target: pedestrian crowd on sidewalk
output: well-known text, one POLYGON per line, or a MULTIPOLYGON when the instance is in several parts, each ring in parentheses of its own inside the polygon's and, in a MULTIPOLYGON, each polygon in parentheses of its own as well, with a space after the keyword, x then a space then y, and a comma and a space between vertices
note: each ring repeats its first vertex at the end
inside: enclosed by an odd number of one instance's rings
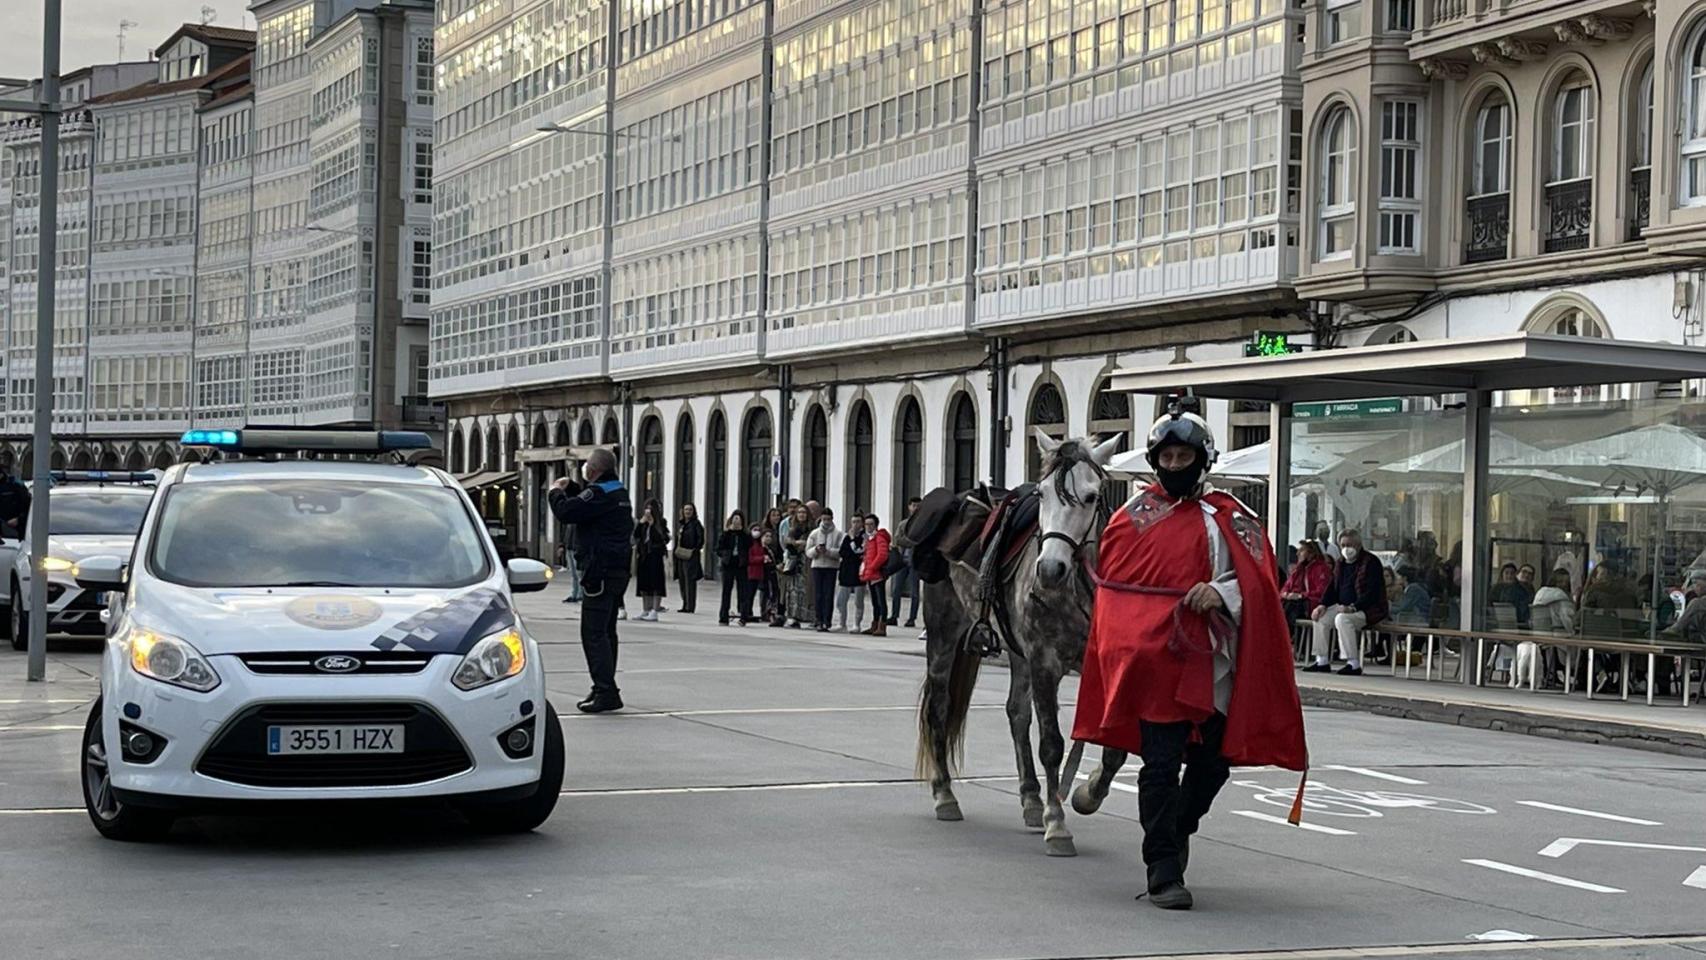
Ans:
MULTIPOLYGON (((633 591, 641 609, 633 619, 656 623, 666 611, 667 581, 674 580, 680 599, 679 613, 695 613, 701 580, 714 580, 720 584, 719 624, 744 626, 763 624, 772 627, 886 636, 889 627, 917 628, 921 600, 920 579, 911 564, 911 550, 898 546, 878 515, 865 510, 853 510, 844 524, 833 510, 815 501, 791 500, 752 523, 739 509, 732 511, 714 534, 708 532, 692 502, 681 505, 673 530, 658 499, 647 500, 634 519, 630 572, 633 591), (711 564, 704 562, 709 547, 711 564)), ((572 524, 563 530, 561 558, 570 590, 563 603, 581 603, 584 598, 576 547, 577 532, 572 524)), ((907 503, 908 518, 919 506, 916 496, 907 503)), ((625 604, 618 608, 617 619, 627 619, 625 604)))

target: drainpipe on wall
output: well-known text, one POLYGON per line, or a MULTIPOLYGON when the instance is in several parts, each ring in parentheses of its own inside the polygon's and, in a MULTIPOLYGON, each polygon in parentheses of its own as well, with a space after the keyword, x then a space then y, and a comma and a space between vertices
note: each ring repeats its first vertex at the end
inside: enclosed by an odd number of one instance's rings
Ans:
POLYGON ((998 487, 1005 486, 1006 445, 1005 426, 1007 413, 1008 343, 1005 337, 994 337, 989 344, 990 394, 989 407, 990 419, 989 475, 991 484, 998 487))
POLYGON ((777 449, 782 468, 779 495, 779 500, 784 503, 790 495, 790 485, 792 442, 792 402, 793 379, 791 364, 783 364, 778 368, 779 400, 778 410, 779 430, 777 449))

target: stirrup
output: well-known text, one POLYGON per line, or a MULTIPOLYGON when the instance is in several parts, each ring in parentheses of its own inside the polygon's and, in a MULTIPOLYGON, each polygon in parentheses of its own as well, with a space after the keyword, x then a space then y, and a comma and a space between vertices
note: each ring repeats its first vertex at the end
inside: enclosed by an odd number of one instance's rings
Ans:
POLYGON ((1002 642, 994 629, 985 621, 980 620, 968 631, 966 645, 968 652, 974 653, 982 657, 992 657, 1000 653, 1003 648, 1002 642))

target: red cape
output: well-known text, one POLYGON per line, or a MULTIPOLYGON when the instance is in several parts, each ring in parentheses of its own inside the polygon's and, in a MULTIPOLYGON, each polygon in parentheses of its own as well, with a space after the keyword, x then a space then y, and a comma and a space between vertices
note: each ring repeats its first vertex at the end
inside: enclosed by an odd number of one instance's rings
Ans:
MULTIPOLYGON (((1116 512, 1101 537, 1098 576, 1105 582, 1157 589, 1162 593, 1135 593, 1109 586, 1096 591, 1072 737, 1134 753, 1141 753, 1140 722, 1203 722, 1213 714, 1213 665, 1207 620, 1187 610, 1179 617, 1184 643, 1174 642, 1174 611, 1184 590, 1210 578, 1207 536, 1197 501, 1174 501, 1153 485, 1116 512)), ((1295 683, 1290 631, 1280 602, 1274 555, 1261 525, 1237 499, 1216 491, 1204 497, 1228 549, 1242 596, 1242 614, 1222 753, 1233 765, 1306 769, 1307 757, 1300 701, 1295 683)))

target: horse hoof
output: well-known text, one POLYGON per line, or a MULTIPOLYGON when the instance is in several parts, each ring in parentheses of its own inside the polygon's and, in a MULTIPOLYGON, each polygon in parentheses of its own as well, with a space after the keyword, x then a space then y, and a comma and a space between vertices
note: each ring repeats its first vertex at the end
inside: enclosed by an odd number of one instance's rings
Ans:
POLYGON ((1071 806, 1076 813, 1084 816, 1088 816, 1098 812, 1102 800, 1095 798, 1091 792, 1088 784, 1083 784, 1075 788, 1071 795, 1071 806))
POLYGON ((935 808, 936 818, 940 821, 962 821, 964 817, 957 802, 951 801, 940 805, 935 808))
POLYGON ((1066 837, 1045 838, 1045 846, 1047 855, 1053 857, 1076 857, 1077 853, 1073 838, 1066 837))
POLYGON ((1025 825, 1030 829, 1041 830, 1045 825, 1045 818, 1044 809, 1038 804, 1037 806, 1026 806, 1023 811, 1025 825))

